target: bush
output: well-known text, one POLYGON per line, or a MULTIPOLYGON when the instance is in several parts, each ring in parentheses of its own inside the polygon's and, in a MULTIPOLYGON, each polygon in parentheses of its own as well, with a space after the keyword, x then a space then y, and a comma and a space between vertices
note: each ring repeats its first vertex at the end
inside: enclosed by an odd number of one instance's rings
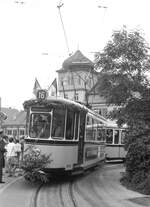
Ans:
POLYGON ((121 180, 122 184, 129 188, 140 192, 143 193, 149 194, 150 192, 150 175, 149 177, 150 171, 150 154, 149 143, 149 139, 147 136, 147 142, 144 136, 142 137, 141 135, 140 139, 135 140, 135 142, 131 143, 128 149, 128 154, 127 152, 126 160, 125 164, 126 170, 125 174, 121 180))
POLYGON ((32 182, 40 181, 43 182, 47 182, 48 180, 47 176, 46 175, 43 170, 52 160, 50 160, 50 155, 41 154, 41 151, 34 146, 35 145, 30 145, 26 150, 23 160, 21 164, 21 168, 23 169, 24 173, 24 178, 29 181, 32 182))
POLYGON ((146 179, 137 186, 137 190, 142 193, 146 194, 150 194, 150 175, 148 175, 146 179))

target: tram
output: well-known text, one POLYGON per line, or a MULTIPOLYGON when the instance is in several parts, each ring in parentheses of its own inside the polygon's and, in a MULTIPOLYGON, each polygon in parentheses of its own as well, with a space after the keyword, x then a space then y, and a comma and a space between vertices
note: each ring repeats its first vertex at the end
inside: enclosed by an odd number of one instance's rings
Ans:
POLYGON ((127 152, 124 148, 124 141, 125 135, 127 128, 128 127, 124 126, 120 128, 117 125, 114 121, 108 121, 104 128, 105 129, 106 143, 106 161, 124 161, 126 156, 127 152))
POLYGON ((25 110, 27 113, 26 121, 27 129, 27 135, 25 139, 25 144, 26 146, 34 144, 42 153, 47 155, 51 154, 52 162, 46 166, 43 170, 47 173, 60 173, 67 172, 71 174, 76 174, 84 172, 84 170, 95 167, 105 160, 105 141, 101 135, 99 129, 91 126, 97 125, 104 126, 108 121, 103 117, 81 104, 70 100, 57 97, 48 97, 46 91, 42 90, 39 90, 35 99, 25 101, 23 105, 25 110))

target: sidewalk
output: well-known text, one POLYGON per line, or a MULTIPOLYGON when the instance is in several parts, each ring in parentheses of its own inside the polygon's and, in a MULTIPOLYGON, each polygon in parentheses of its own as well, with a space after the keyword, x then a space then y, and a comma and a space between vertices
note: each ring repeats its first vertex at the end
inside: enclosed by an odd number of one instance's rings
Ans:
MULTIPOLYGON (((21 177, 21 175, 17 175, 16 173, 16 176, 9 177, 8 174, 8 173, 3 172, 3 179, 2 180, 6 183, 0 183, 0 190, 7 186, 11 183, 16 181, 17 179, 21 177)), ((4 169, 3 170, 4 172, 4 169)))

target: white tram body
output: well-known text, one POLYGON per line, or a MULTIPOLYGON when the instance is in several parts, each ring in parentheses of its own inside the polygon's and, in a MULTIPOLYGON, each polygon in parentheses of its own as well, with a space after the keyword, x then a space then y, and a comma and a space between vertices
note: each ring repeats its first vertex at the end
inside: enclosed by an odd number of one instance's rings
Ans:
POLYGON ((24 108, 27 113, 27 136, 25 139, 26 146, 33 145, 33 144, 40 150, 42 154, 51 155, 50 159, 53 161, 43 169, 46 172, 70 172, 75 174, 91 167, 97 166, 101 162, 105 160, 105 141, 96 128, 91 126, 97 124, 102 126, 106 124, 107 120, 103 117, 97 114, 83 105, 69 100, 57 97, 46 97, 44 90, 40 90, 37 94, 37 98, 30 100, 24 102, 24 108))
POLYGON ((117 125, 114 121, 108 121, 106 125, 105 126, 106 145, 106 160, 109 161, 113 161, 111 160, 118 161, 125 160, 125 159, 127 152, 124 148, 124 143, 125 133, 127 128, 128 127, 124 126, 120 128, 117 125))

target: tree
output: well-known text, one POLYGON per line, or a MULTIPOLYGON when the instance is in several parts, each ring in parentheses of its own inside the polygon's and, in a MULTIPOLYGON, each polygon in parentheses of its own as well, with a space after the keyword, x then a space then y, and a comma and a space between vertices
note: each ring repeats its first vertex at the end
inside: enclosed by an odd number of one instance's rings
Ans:
MULTIPOLYGON (((128 128, 128 132, 126 136, 126 142, 125 146, 127 150, 126 164, 126 180, 136 186, 137 186, 137 179, 140 185, 147 179, 150 172, 150 150, 148 146, 150 143, 150 86, 147 74, 150 70, 150 64, 149 47, 145 40, 142 36, 141 32, 137 30, 129 31, 124 27, 121 31, 114 31, 112 35, 112 40, 108 42, 104 49, 102 53, 97 53, 95 64, 97 70, 100 70, 99 74, 98 85, 99 94, 105 98, 108 105, 113 104, 118 107, 110 113, 110 118, 117 120, 118 125, 127 124, 128 128)), ((150 187, 150 179, 149 181, 149 185, 150 187)))

